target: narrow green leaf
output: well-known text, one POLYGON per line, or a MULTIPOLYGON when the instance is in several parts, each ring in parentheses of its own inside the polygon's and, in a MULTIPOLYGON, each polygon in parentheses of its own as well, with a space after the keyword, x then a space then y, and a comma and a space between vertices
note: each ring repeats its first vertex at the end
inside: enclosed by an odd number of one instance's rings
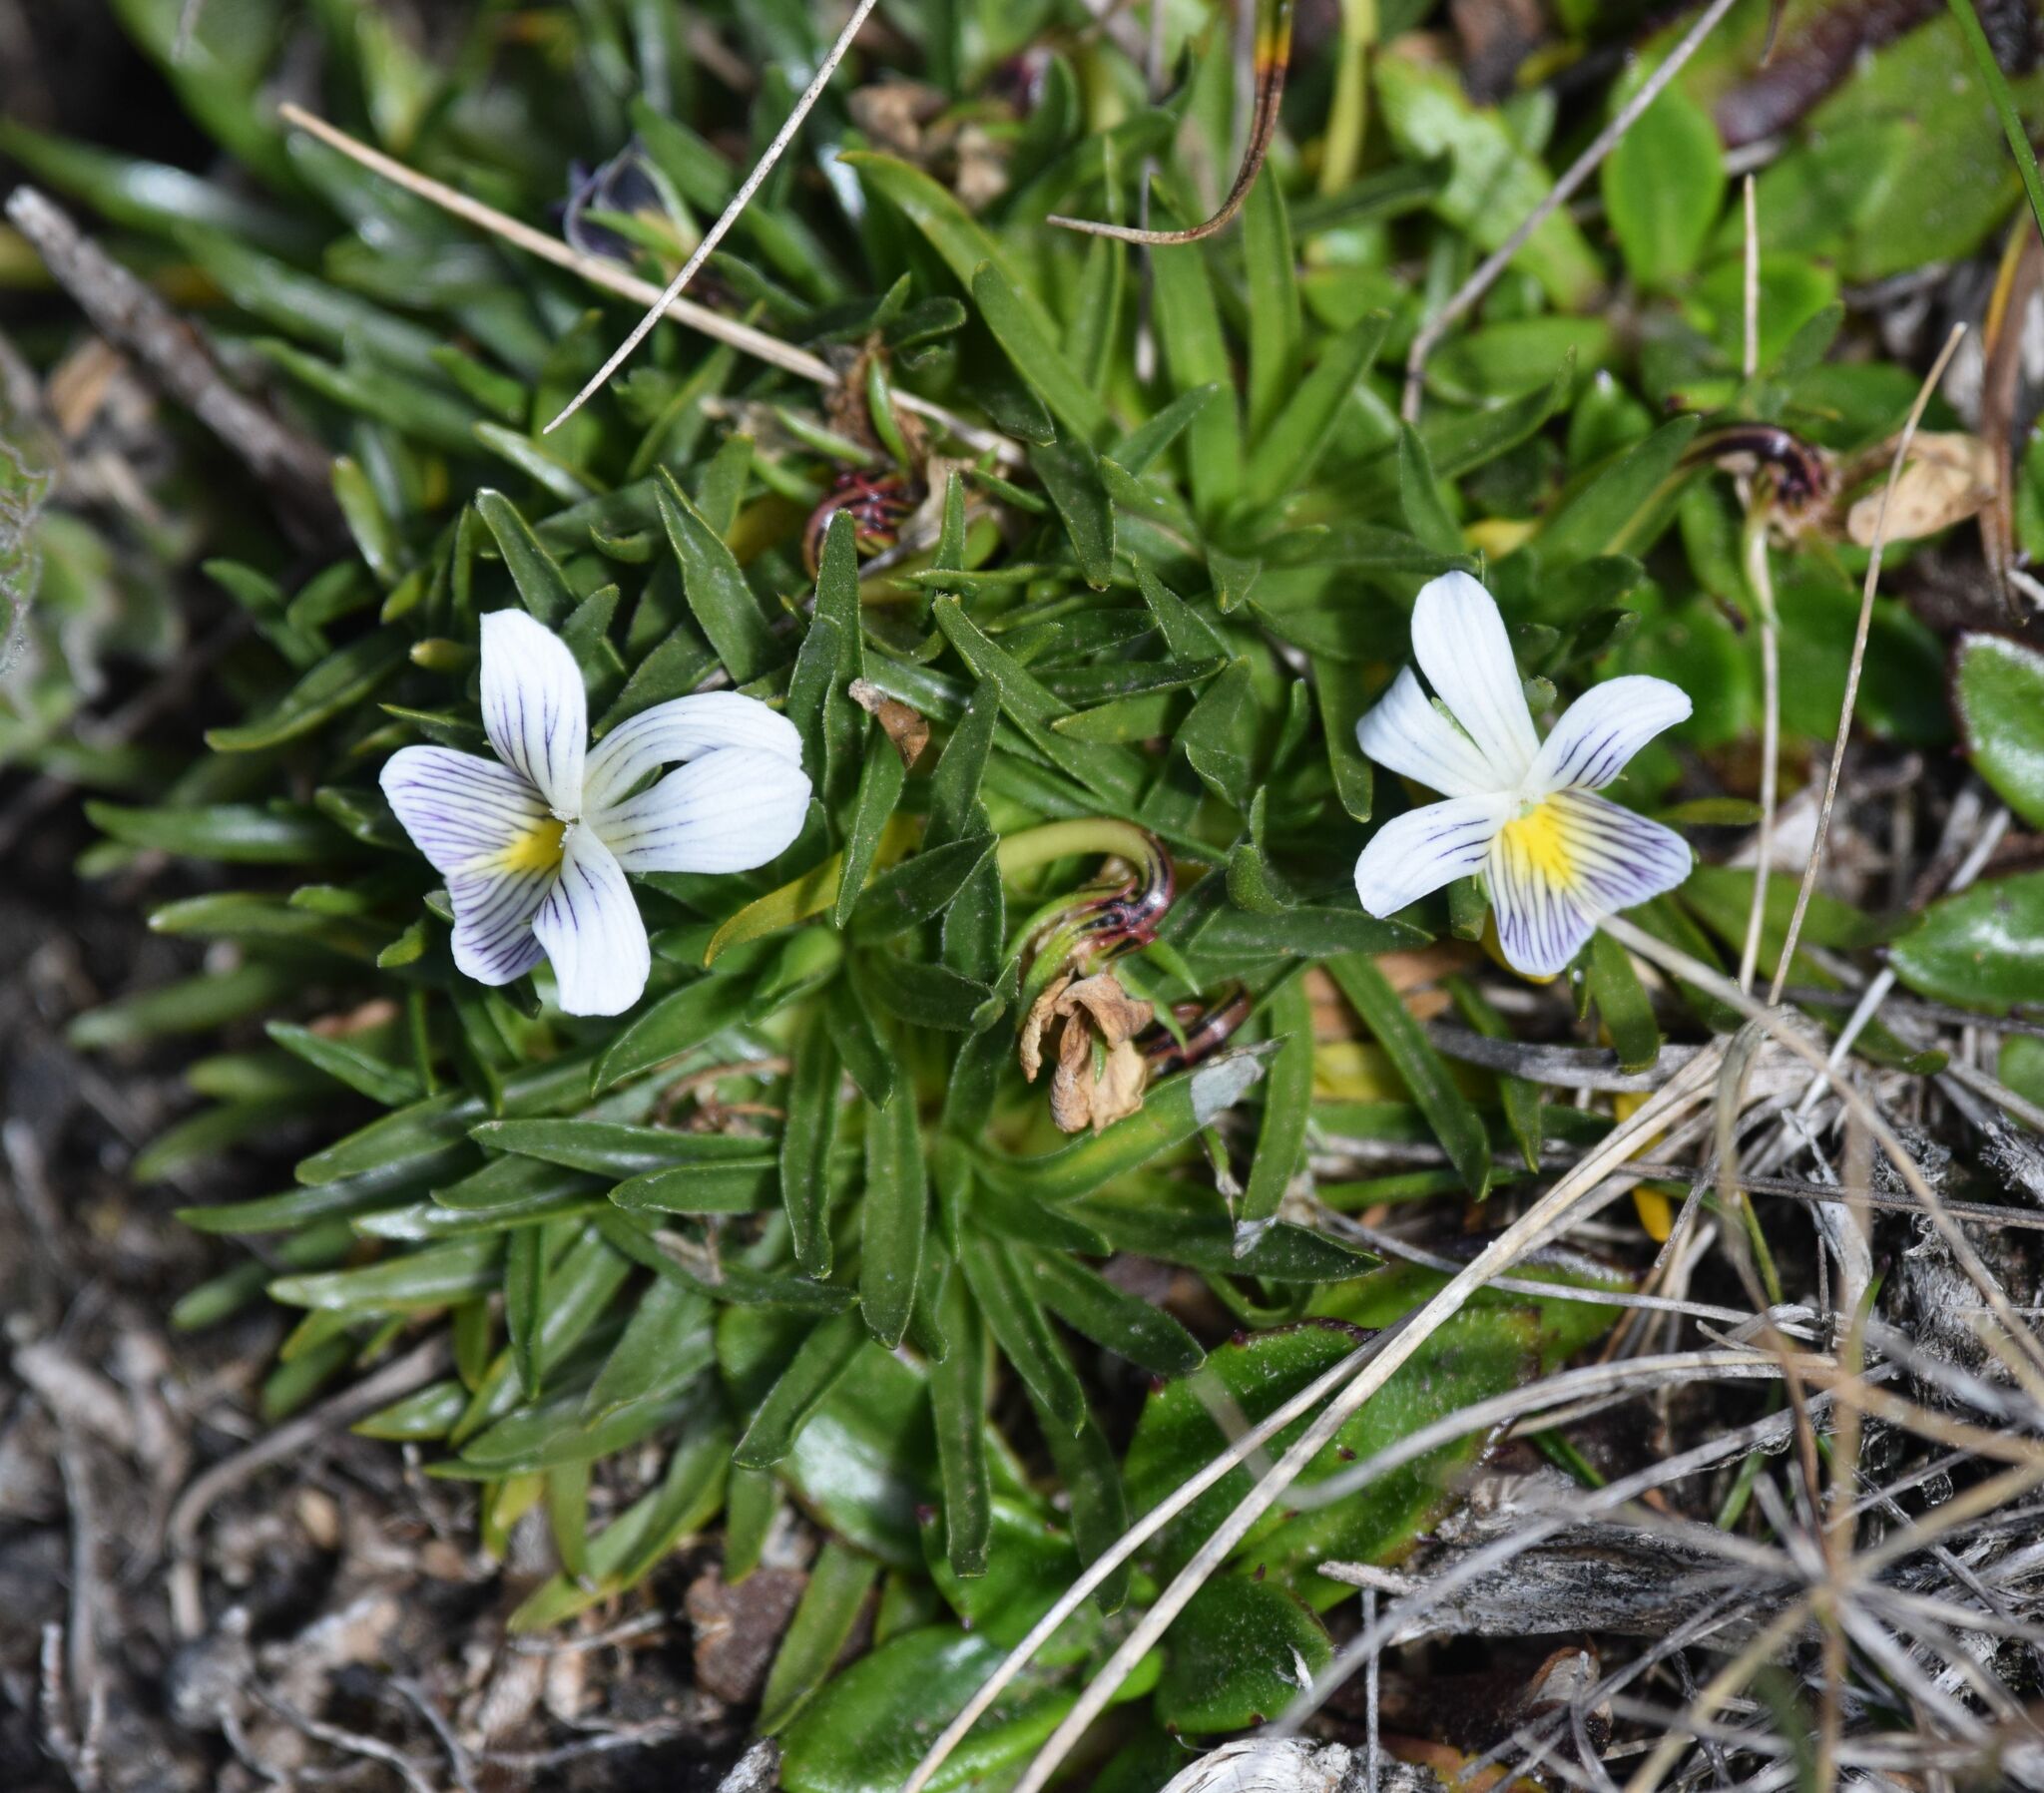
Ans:
POLYGON ((1587 976, 1588 993, 1610 1035, 1623 1072, 1639 1072, 1651 1066, 1658 1057, 1662 1042, 1650 999, 1626 950, 1600 930, 1592 938, 1587 976))
POLYGON ((1461 531, 1445 508, 1423 440, 1410 424, 1401 424, 1398 451, 1399 484, 1401 507, 1406 527, 1426 548, 1444 555, 1459 555, 1466 550, 1461 531))
POLYGON ((251 752, 271 748, 310 733, 337 715, 362 703, 405 659, 406 644, 396 631, 378 629, 316 663, 270 709, 249 722, 208 729, 206 743, 219 752, 251 752))
POLYGON ((1042 1310, 1023 1281, 1009 1246, 997 1240, 970 1236, 961 1242, 961 1263, 973 1295, 1003 1353, 1054 1426, 1075 1436, 1085 1423, 1088 1412, 1085 1393, 1042 1310))
POLYGON ((1112 579, 1115 556, 1115 510, 1102 480, 1102 465, 1083 441, 1064 440, 1030 449, 1030 462, 1049 495, 1075 551, 1086 583, 1097 590, 1105 590, 1112 579))
POLYGON ((1252 189, 1243 209, 1242 248, 1248 289, 1248 422, 1250 439, 1262 438, 1296 388, 1301 367, 1304 324, 1282 185, 1275 179, 1260 179, 1252 189))
POLYGON ((906 782, 906 766, 875 720, 868 728, 866 748, 846 835, 843 862, 832 908, 832 921, 840 929, 848 925, 906 782))
POLYGON ((987 1443, 987 1355, 985 1329, 963 1274, 948 1276, 940 1310, 949 1349, 942 1360, 931 1365, 929 1385, 941 1483, 947 1561, 953 1573, 966 1578, 985 1574, 991 1523, 991 1495, 987 1443))
POLYGON ((1206 1357, 1196 1339, 1168 1312, 1119 1288, 1063 1251, 1037 1250, 1020 1254, 1027 1281, 1044 1304, 1068 1325, 1094 1343, 1159 1376, 1177 1376, 1192 1373, 1206 1357))
POLYGON ((1263 1120, 1240 1212, 1242 1227, 1253 1230, 1275 1216, 1301 1156, 1312 1096, 1313 1056, 1311 1006, 1301 977, 1294 977, 1279 987, 1268 1004, 1269 1027, 1279 1048, 1269 1064, 1263 1120))
POLYGON ((878 1342, 889 1349, 898 1345, 907 1328, 923 1258, 927 1189, 913 1088, 901 1079, 886 1107, 865 1104, 865 1182, 861 1215, 860 1301, 867 1327, 878 1342))
MULTIPOLYGON (((1538 1173, 1544 1127, 1540 1086, 1522 1078, 1500 1075, 1496 1079, 1508 1125, 1529 1171, 1538 1173)), ((1489 1039, 1513 1039, 1510 1024, 1494 1009, 1472 982, 1458 976, 1449 979, 1446 985, 1459 1013, 1472 1029, 1489 1039)))
POLYGON ((421 1091, 416 1073, 349 1044, 346 1040, 319 1034, 295 1024, 274 1021, 266 1024, 267 1036, 280 1047, 371 1101, 393 1108, 418 1099, 421 1091))
POLYGON ((809 1331, 773 1385, 733 1452, 731 1461, 740 1468, 765 1469, 780 1461, 792 1449, 796 1435, 852 1364, 856 1356, 872 1344, 857 1314, 845 1313, 820 1321, 809 1331))
POLYGON ((696 1050, 743 1019, 754 990, 750 979, 742 976, 704 976, 670 993, 630 1023, 613 1040, 595 1066, 591 1088, 598 1093, 696 1050))
POLYGON ((90 801, 85 807, 89 819, 107 835, 128 845, 221 862, 288 864, 350 856, 359 851, 316 810, 294 805, 221 803, 179 807, 137 807, 90 801))
POLYGON ((1265 506, 1282 500, 1308 483, 1333 434, 1343 406, 1350 400, 1381 345, 1391 320, 1388 312, 1374 310, 1324 346, 1312 371, 1282 394, 1282 404, 1256 445, 1248 466, 1246 496, 1252 503, 1265 506))
POLYGON ((806 1019, 794 1040, 786 1098, 787 1110, 779 1152, 780 1185, 796 1263, 804 1274, 819 1279, 830 1275, 833 1247, 828 1224, 828 1161, 835 1130, 842 1066, 820 1011, 806 1019))
POLYGON ((523 1392, 528 1400, 538 1400, 541 1391, 539 1370, 534 1348, 539 1317, 545 1306, 545 1235, 543 1227, 523 1227, 511 1233, 504 1254, 504 1306, 506 1326, 523 1392))
POLYGON ((540 622, 554 629, 566 621, 578 602, 558 563, 541 543, 515 505, 501 492, 487 489, 476 494, 475 508, 489 529, 526 609, 540 622))
POLYGON ((658 512, 682 568, 684 590, 690 609, 737 684, 749 684, 782 660, 783 654, 731 549, 687 496, 665 466, 656 474, 658 512))
POLYGON ((1035 390, 1058 419, 1083 442, 1098 441, 1111 425, 1107 409, 1096 391, 1065 358, 1054 336, 1047 332, 1041 307, 1025 302, 1016 284, 989 260, 975 267, 970 281, 972 293, 988 326, 1012 362, 1018 375, 1035 390))
POLYGON ((708 1165, 757 1157, 766 1149, 762 1141, 731 1134, 691 1132, 594 1119, 534 1119, 484 1121, 471 1127, 469 1136, 488 1150, 512 1153, 595 1174, 623 1177, 682 1166, 708 1165))
POLYGON ((811 1568, 803 1594, 768 1672, 755 1729, 762 1735, 772 1736, 787 1725, 828 1677, 845 1645, 881 1568, 874 1559, 834 1539, 827 1539, 811 1568))
POLYGON ((1481 1200, 1488 1192, 1491 1170, 1490 1143, 1480 1118, 1455 1086, 1449 1070, 1371 959, 1350 953, 1327 961, 1326 969, 1398 1071, 1474 1199, 1481 1200))

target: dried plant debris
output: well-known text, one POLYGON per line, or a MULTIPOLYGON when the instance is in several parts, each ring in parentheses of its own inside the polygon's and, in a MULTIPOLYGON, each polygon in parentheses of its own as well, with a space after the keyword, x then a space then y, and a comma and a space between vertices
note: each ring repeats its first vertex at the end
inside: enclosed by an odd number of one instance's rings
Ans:
POLYGON ((13 620, 0 701, 0 1786, 98 1789, 781 1787, 788 1793, 1207 1789, 2043 1786, 2044 655, 2023 625, 2044 540, 2034 229, 2007 147, 2044 127, 2034 18, 1926 5, 1453 6, 451 5, 123 0, 117 26, 0 28, 0 94, 62 97, 0 121, 26 268, 0 310, 0 620, 13 620))

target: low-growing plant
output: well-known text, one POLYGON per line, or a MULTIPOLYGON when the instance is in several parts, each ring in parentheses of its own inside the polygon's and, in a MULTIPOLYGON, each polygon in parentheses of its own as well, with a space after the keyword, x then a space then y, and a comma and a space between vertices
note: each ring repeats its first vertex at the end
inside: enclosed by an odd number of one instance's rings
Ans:
MULTIPOLYGON (((550 429, 630 320, 585 274, 664 284, 735 190, 830 37, 807 5, 704 9, 756 80, 743 94, 661 0, 469 12, 426 51, 378 6, 217 0, 180 41, 178 0, 117 8, 239 173, 177 175, 8 124, 0 147, 209 296, 208 329, 332 461, 333 546, 308 559, 246 517, 207 575, 248 621, 221 684, 242 706, 186 765, 124 766, 91 804, 97 876, 164 854, 225 869, 151 915, 159 933, 214 945, 204 972, 82 1017, 73 1037, 98 1049, 235 1030, 190 1076, 209 1101, 143 1151, 137 1173, 203 1187, 221 1153, 309 1135, 288 1188, 179 1210, 256 1253, 179 1304, 190 1327, 266 1297, 298 1312, 261 1399, 272 1420, 407 1351, 416 1386, 356 1423, 476 1490, 488 1547, 543 1505, 559 1563, 512 1623, 545 1628, 633 1590, 684 1541, 721 1528, 725 1578, 747 1575, 789 1500, 826 1536, 759 1714, 793 1789, 899 1786, 926 1743, 1079 1572, 1228 1444, 1443 1286, 1463 1259, 1399 1261, 1351 1215, 1436 1198, 1487 1231, 1554 1158, 1605 1138, 1632 1098, 1578 1102, 1477 1051, 1563 1005, 1627 1075, 1740 1020, 1713 991, 1652 974, 1593 922, 1613 910, 1708 967, 1836 991, 1836 957, 1888 942, 1905 985, 1951 1003, 2033 996, 2034 958, 1980 960, 1993 924, 1955 897, 1916 931, 1818 893, 1788 951, 1794 877, 1689 860, 1763 815, 1751 742, 1772 702, 1790 780, 1838 725, 1870 533, 1854 504, 1884 475, 1919 380, 1846 319, 1844 285, 1977 250, 2017 199, 1963 36, 1948 20, 1910 33, 1814 111, 1759 181, 1754 267, 1709 105, 1758 60, 1768 8, 1742 4, 1601 166, 1598 217, 1553 209, 1401 400, 1413 339, 1448 294, 1551 190, 1552 105, 1476 106, 1411 28, 1424 7, 1347 5, 1334 42, 1293 68, 1284 125, 1232 229, 1154 251, 1048 224, 1051 215, 1188 225, 1225 193, 1240 99, 1225 12, 1166 7, 1161 89, 1109 16, 1055 3, 890 6, 690 295, 800 355, 796 367, 672 323, 558 429, 550 429), (410 170, 566 244, 560 267, 272 111, 277 46, 302 29, 316 42, 322 115, 410 170), (1463 856, 1428 866, 1432 831, 1482 809, 1463 856), (871 1649, 833 1673, 856 1612, 879 1586, 871 1649), (610 1482, 645 1447, 664 1467, 621 1506, 610 1482), (1530 719, 1570 713, 1536 778, 1530 719), (1371 1169, 1384 1144, 1430 1148, 1423 1168, 1371 1169), (1420 593, 1464 605, 1425 637, 1420 593)), ((1328 1507, 1275 1511, 1236 1548, 1130 1681, 1113 1787, 1160 1785, 1176 1746, 1274 1716, 1334 1653, 1323 1614, 1354 1592, 1320 1564, 1395 1562, 1442 1518, 1486 1441, 1467 1437, 1328 1507)), ((1683 1190, 1646 1186, 1636 1249, 1534 1259, 1543 1293, 1482 1290, 1331 1439, 1306 1481, 1562 1365, 1616 1320, 1683 1190)), ((1096 1589, 945 1771, 1010 1772, 1253 1479, 1239 1466, 1096 1589)), ((1862 731, 1932 750, 1951 744, 1940 643, 1897 599, 1875 597, 1855 705, 1862 731)), ((1980 635, 1958 661, 1961 722, 1981 773, 2036 822, 2035 654, 1980 635)), ((1928 472, 1915 476, 1923 536, 1968 510, 1928 472)), ((1876 1019, 1854 1049, 1889 1066, 1926 1062, 1876 1019)), ((1614 112, 1675 44, 1671 31, 1611 87, 1614 112)), ((2013 511, 2023 543, 2037 534, 2035 466, 2013 511)), ((2031 914, 2034 877, 1993 887, 2031 914)))

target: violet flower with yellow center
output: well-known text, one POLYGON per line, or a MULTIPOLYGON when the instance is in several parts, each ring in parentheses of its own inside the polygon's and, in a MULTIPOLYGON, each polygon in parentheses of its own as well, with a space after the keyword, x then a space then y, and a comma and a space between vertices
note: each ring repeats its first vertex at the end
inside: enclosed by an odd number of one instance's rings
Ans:
POLYGON ((651 966, 650 943, 626 874, 652 872, 733 873, 764 865, 787 849, 801 829, 811 794, 796 727, 765 703, 732 691, 702 693, 651 706, 589 746, 585 686, 570 649, 529 614, 508 609, 482 617, 481 707, 495 761, 434 744, 402 748, 382 768, 381 787, 411 840, 444 877, 455 918, 451 947, 458 970, 480 983, 501 987, 548 959, 563 1013, 614 1016, 633 1006, 645 989, 651 966), (649 784, 649 774, 679 761, 678 769, 649 784))
POLYGON ((1547 978, 1566 969, 1604 916, 1645 902, 1681 883, 1692 867, 1691 849, 1676 833, 1599 795, 1652 738, 1693 713, 1689 696, 1666 679, 1630 674, 1593 686, 1566 711, 1543 743, 1537 733, 1498 606, 1479 583, 1464 573, 1450 573, 1430 582, 1417 596, 1411 626, 1413 656, 1440 700, 1431 702, 1409 668, 1357 726, 1359 746, 1375 762, 1443 794, 1443 800, 1396 817, 1378 829, 1356 863, 1356 887, 1363 909, 1381 919, 1462 876, 1485 876, 1505 960, 1524 975, 1547 978))

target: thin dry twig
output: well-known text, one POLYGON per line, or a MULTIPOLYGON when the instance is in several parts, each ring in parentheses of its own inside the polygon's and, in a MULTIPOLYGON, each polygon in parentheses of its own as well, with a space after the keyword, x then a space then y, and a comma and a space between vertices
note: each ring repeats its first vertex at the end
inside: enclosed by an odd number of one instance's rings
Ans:
POLYGON ((728 205, 664 291, 657 296, 628 336, 583 387, 545 427, 541 434, 550 433, 575 414, 618 370, 672 306, 745 210, 801 127, 878 0, 857 0, 849 19, 791 111, 728 205))
POLYGON ((1703 1096, 1716 1063, 1716 1049, 1709 1049, 1611 1134, 1387 1337, 1365 1367, 1331 1399, 1270 1475, 1262 1479, 1208 1539, 1101 1669, 1017 1782, 1015 1793, 1040 1793, 1063 1759, 1147 1651, 1252 1527, 1371 1395, 1489 1279, 1510 1266, 1567 1215, 1617 1194, 1604 1181, 1644 1139, 1662 1130, 1703 1096))
MULTIPOLYGON (((661 289, 600 256, 590 255, 385 155, 293 103, 279 106, 278 117, 447 213, 618 295, 647 306, 661 301, 661 289)), ((841 384, 838 373, 824 359, 780 341, 770 334, 678 296, 665 305, 661 314, 765 362, 826 388, 841 384)), ((967 421, 938 404, 896 386, 891 399, 898 406, 930 420, 967 445, 1011 465, 1022 461, 1022 449, 1006 438, 967 421)))
POLYGON ((302 547, 324 549, 347 539, 331 488, 331 458, 323 447, 288 428, 262 405, 243 394, 229 381, 206 333, 159 298, 144 282, 103 251, 66 213, 35 188, 20 185, 8 196, 5 214, 35 249, 50 272, 106 338, 135 357, 167 392, 187 406, 230 451, 241 458, 275 501, 279 519, 302 547))
POLYGON ((1736 1008, 1825 1078, 1844 1104, 1855 1112, 1922 1207, 1963 1271, 1980 1291, 2011 1340, 2035 1362, 2044 1366, 2044 1352, 1966 1236, 1945 1211, 1944 1203, 1886 1121, 1842 1072, 1828 1064, 1822 1052, 1785 1024, 1780 1011, 1765 1007, 1713 968, 1658 940, 1621 917, 1611 916, 1599 924, 1630 951, 1736 1008))
POLYGON ((1962 322, 1954 326, 1917 394, 1897 443, 1878 509, 1837 729, 1814 835, 1769 997, 1770 1005, 1777 1003, 1786 984, 1817 876, 1844 761, 1870 630, 1873 603, 1882 563, 1889 506, 1923 413, 1966 329, 1962 322))
POLYGON ((1407 357, 1401 415, 1408 422, 1417 422, 1425 361, 1446 331, 1488 291, 1540 224, 1571 198, 1693 56, 1732 7, 1736 0, 1714 0, 1678 45, 1505 240, 1469 277, 1441 309, 1416 333, 1407 357))

